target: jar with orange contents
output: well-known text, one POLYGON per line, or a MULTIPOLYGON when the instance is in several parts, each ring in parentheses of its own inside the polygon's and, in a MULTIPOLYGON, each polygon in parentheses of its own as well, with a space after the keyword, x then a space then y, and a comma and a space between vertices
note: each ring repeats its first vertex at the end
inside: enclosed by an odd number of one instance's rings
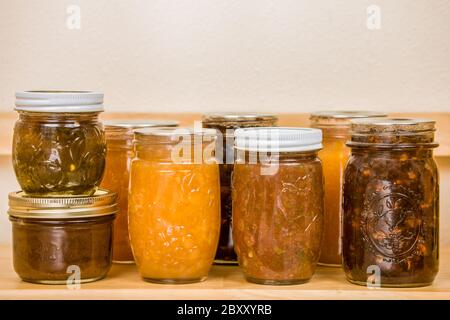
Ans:
POLYGON ((131 244, 135 260, 141 275, 146 281, 171 284, 196 282, 205 280, 212 265, 217 247, 220 227, 220 193, 219 168, 214 156, 215 145, 217 137, 214 129, 193 130, 184 128, 166 129, 140 129, 135 131, 135 149, 136 155, 132 162, 129 195, 129 228, 131 244))
POLYGON ((319 152, 319 156, 323 163, 324 176, 325 180, 325 196, 324 227, 322 247, 319 263, 323 265, 340 267, 342 263, 341 248, 341 223, 342 189, 343 173, 350 154, 350 149, 345 145, 349 137, 350 125, 350 120, 361 118, 383 117, 388 116, 383 113, 364 111, 323 111, 314 113, 310 117, 312 127, 322 129, 323 135, 323 149, 319 152))
POLYGON ((117 200, 119 208, 119 212, 115 221, 114 227, 113 256, 113 262, 118 263, 133 263, 134 261, 129 239, 128 226, 128 189, 131 161, 134 156, 133 145, 133 131, 138 128, 159 127, 174 127, 178 125, 178 122, 173 120, 151 120, 143 121, 121 120, 104 121, 107 145, 106 165, 101 187, 115 192, 118 196, 117 200))

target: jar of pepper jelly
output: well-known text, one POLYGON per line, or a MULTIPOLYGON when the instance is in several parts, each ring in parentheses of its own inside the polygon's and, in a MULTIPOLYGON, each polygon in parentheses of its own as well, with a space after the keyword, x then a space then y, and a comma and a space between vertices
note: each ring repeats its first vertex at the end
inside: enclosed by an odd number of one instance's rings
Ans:
POLYGON ((218 243, 220 223, 220 195, 219 168, 214 155, 217 134, 215 129, 194 130, 185 128, 147 128, 135 130, 135 157, 132 161, 131 168, 129 194, 129 230, 132 249, 136 264, 143 279, 150 282, 174 284, 198 282, 206 279, 213 262, 218 243))
POLYGON ((133 263, 134 261, 129 239, 128 226, 128 190, 131 162, 134 156, 133 143, 135 129, 157 127, 174 127, 178 125, 178 121, 170 120, 151 120, 143 121, 121 120, 104 121, 107 146, 106 167, 101 187, 112 191, 116 193, 119 210, 114 226, 113 262, 118 263, 133 263))
POLYGON ((239 128, 254 127, 267 127, 276 126, 278 119, 275 115, 258 113, 236 113, 226 112, 224 113, 212 113, 204 114, 202 118, 203 127, 216 129, 220 131, 223 141, 222 145, 223 147, 222 152, 217 152, 220 157, 221 204, 221 229, 219 243, 215 259, 215 263, 229 265, 237 264, 237 258, 233 247, 232 228, 232 210, 231 187, 231 178, 233 170, 234 158, 234 130, 239 128))
POLYGON ((324 176, 325 180, 325 196, 324 227, 322 249, 319 264, 329 266, 341 267, 342 263, 341 246, 341 218, 342 196, 342 187, 343 173, 351 150, 345 144, 349 138, 350 122, 353 119, 380 117, 384 117, 387 115, 383 113, 364 111, 323 111, 310 114, 311 127, 321 129, 323 133, 323 149, 319 152, 319 156, 323 163, 324 176))
POLYGON ((369 284, 384 287, 414 287, 430 285, 438 272, 439 244, 439 192, 438 169, 433 158, 433 149, 439 145, 434 140, 435 122, 431 120, 417 119, 387 119, 353 120, 351 138, 347 144, 351 149, 351 155, 344 176, 343 227, 343 264, 347 279, 353 283, 363 285, 369 284))
POLYGON ((15 109, 19 114, 19 118, 14 127, 13 144, 13 166, 18 182, 25 193, 36 196, 87 195, 93 195, 101 181, 104 172, 106 151, 106 144, 103 127, 97 116, 103 111, 103 94, 94 92, 82 91, 27 91, 16 93, 16 105, 15 109))
POLYGON ((320 130, 307 128, 278 128, 249 128, 235 130, 237 157, 233 175, 233 236, 239 263, 248 281, 261 284, 278 285, 297 284, 307 282, 313 276, 319 258, 322 236, 324 199, 322 165, 316 153, 321 149, 322 134, 320 130))

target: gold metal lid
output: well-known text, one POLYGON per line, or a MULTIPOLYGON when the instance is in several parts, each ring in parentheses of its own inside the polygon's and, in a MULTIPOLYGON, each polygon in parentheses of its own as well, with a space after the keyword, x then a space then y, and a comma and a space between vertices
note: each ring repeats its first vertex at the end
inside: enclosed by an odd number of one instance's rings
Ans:
POLYGON ((397 118, 378 118, 374 119, 364 119, 352 120, 351 123, 352 132, 359 133, 400 133, 414 133, 428 131, 435 131, 435 121, 427 119, 419 119, 397 118))
POLYGON ((51 219, 58 219, 83 218, 113 215, 117 213, 118 209, 116 201, 116 194, 104 189, 98 189, 94 195, 90 196, 39 197, 33 197, 26 195, 23 191, 13 192, 9 194, 9 208, 8 213, 10 216, 22 218, 51 219))

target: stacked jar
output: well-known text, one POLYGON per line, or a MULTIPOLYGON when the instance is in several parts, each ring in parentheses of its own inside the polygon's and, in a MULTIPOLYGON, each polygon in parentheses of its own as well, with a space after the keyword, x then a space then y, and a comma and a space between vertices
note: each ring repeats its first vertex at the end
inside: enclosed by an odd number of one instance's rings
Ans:
POLYGON ((353 119, 373 118, 386 117, 386 114, 382 113, 366 111, 322 111, 311 114, 311 126, 322 130, 323 134, 323 150, 320 151, 319 156, 323 163, 324 170, 325 186, 324 229, 322 246, 319 264, 329 266, 341 267, 342 263, 341 236, 342 202, 342 185, 344 169, 350 154, 350 149, 345 144, 350 136, 350 124, 353 119))
POLYGON ((221 225, 219 243, 214 262, 218 264, 233 265, 237 264, 237 259, 234 247, 232 233, 232 203, 231 180, 233 172, 234 160, 234 131, 239 128, 256 127, 269 127, 276 126, 278 119, 275 115, 259 113, 210 113, 202 115, 202 123, 205 128, 212 128, 218 130, 221 136, 222 147, 217 150, 217 157, 220 164, 221 200, 221 225))
POLYGON ((9 214, 13 229, 13 258, 15 270, 23 280, 37 283, 64 284, 71 279, 76 282, 88 282, 103 278, 111 267, 112 251, 113 223, 117 209, 115 194, 98 188, 103 176, 105 166, 106 144, 103 127, 97 116, 103 111, 103 94, 85 91, 28 91, 16 93, 16 111, 20 114, 14 128, 13 147, 13 168, 22 191, 9 194, 9 214))
POLYGON ((107 148, 105 173, 100 187, 113 191, 117 194, 117 201, 119 209, 114 225, 113 258, 113 263, 134 263, 134 260, 129 238, 128 225, 128 195, 131 161, 134 156, 134 149, 133 144, 134 134, 134 130, 145 128, 172 127, 178 126, 178 121, 170 120, 149 120, 143 121, 121 120, 105 121, 105 129, 107 148))

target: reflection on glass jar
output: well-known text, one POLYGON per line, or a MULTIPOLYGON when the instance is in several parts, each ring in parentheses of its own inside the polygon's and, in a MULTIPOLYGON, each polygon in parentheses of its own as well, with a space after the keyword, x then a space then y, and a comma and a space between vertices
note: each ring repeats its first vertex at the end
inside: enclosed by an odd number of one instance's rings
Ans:
POLYGON ((286 128, 251 128, 236 130, 236 147, 238 151, 233 177, 233 234, 237 256, 247 281, 263 284, 296 284, 306 282, 313 276, 320 253, 323 224, 323 186, 322 165, 316 154, 321 147, 322 136, 319 129, 286 128), (270 152, 268 159, 266 152, 270 152))
POLYGON ((105 129, 107 144, 106 168, 102 182, 101 187, 112 191, 117 194, 117 202, 120 209, 114 224, 114 231, 113 262, 118 263, 133 263, 134 261, 129 239, 128 226, 128 190, 131 161, 134 156, 133 143, 134 135, 132 131, 139 128, 158 127, 173 127, 178 125, 178 121, 168 120, 151 120, 143 121, 123 120, 105 121, 105 129))
POLYGON ((56 197, 48 198, 28 197, 22 191, 9 194, 9 215, 12 223, 13 255, 14 269, 21 279, 28 282, 48 284, 74 284, 95 281, 105 277, 111 266, 112 248, 113 222, 117 208, 115 201, 115 194, 99 189, 94 196, 68 197, 60 198, 56 197))
POLYGON ((177 129, 140 129, 135 131, 135 147, 136 157, 132 160, 129 196, 129 230, 133 254, 140 273, 144 280, 160 283, 189 283, 205 280, 212 265, 218 242, 220 223, 220 194, 219 169, 212 152, 215 146, 216 131, 211 129, 196 131, 181 128, 177 129))
POLYGON ((383 287, 412 287, 430 285, 438 272, 439 214, 438 209, 439 193, 438 170, 432 154, 432 149, 438 146, 434 141, 435 122, 430 120, 408 119, 355 120, 352 125, 352 136, 348 144, 352 149, 351 156, 345 171, 344 191, 343 248, 344 269, 348 280, 353 283, 364 285, 374 283, 383 287))
POLYGON ((311 114, 311 127, 321 129, 323 133, 323 149, 319 152, 319 156, 323 164, 325 183, 325 202, 323 239, 320 259, 319 264, 339 267, 342 265, 341 244, 341 227, 342 189, 343 173, 350 154, 350 150, 345 144, 349 138, 350 122, 353 119, 380 117, 385 117, 387 114, 365 111, 323 111, 311 114))
POLYGON ((100 183, 102 178, 105 164, 106 144, 102 125, 98 120, 98 116, 102 109, 103 94, 88 92, 39 92, 38 91, 16 93, 16 110, 19 114, 19 120, 15 123, 13 142, 13 165, 17 179, 23 191, 28 194, 40 196, 81 194, 88 195, 93 194, 100 183))
POLYGON ((276 126, 278 120, 276 116, 269 114, 247 113, 209 113, 202 116, 202 123, 205 128, 213 128, 219 130, 223 138, 222 147, 223 145, 222 154, 218 153, 221 158, 220 171, 221 193, 221 229, 218 248, 215 259, 215 263, 220 264, 237 264, 237 258, 233 247, 232 228, 232 210, 231 187, 231 177, 233 172, 234 158, 234 130, 239 128, 254 127, 267 127, 276 126))

